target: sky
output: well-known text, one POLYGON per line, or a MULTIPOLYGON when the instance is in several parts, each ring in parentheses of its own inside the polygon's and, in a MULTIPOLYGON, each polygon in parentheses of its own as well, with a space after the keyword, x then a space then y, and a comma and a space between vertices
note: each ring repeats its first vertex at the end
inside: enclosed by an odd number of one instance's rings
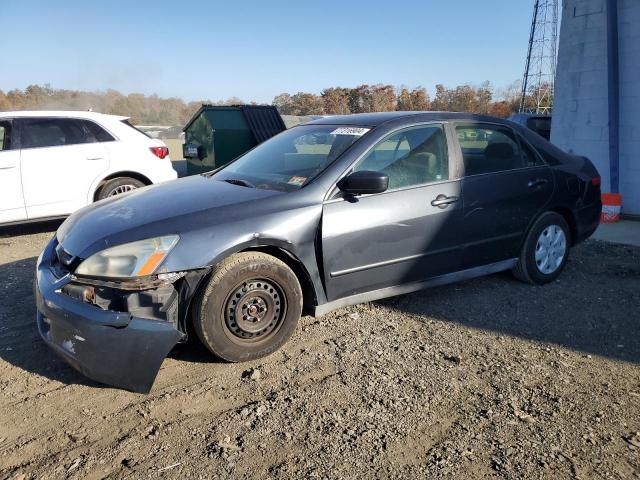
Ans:
POLYGON ((486 79, 499 89, 522 77, 533 6, 533 0, 368 0, 315 1, 255 0, 154 0, 51 1, 41 0, 3 1, 0 10, 0 30, 7 41, 0 57, 0 89, 5 91, 33 84, 49 84, 54 88, 89 90, 114 89, 126 94, 134 92, 194 100, 218 100, 236 96, 246 101, 269 102, 279 93, 303 91, 317 93, 329 86, 353 87, 362 83, 423 86, 432 93, 437 82, 449 87, 464 84, 478 85, 486 79))

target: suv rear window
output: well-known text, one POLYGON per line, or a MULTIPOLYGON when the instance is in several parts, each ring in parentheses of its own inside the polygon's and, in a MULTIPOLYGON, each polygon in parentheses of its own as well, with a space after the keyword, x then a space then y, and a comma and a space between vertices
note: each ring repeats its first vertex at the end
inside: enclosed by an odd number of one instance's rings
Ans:
POLYGON ((141 134, 149 138, 153 138, 152 137, 143 131, 136 127, 132 124, 130 122, 128 119, 124 119, 126 120, 121 120, 121 124, 122 123, 131 128, 135 130, 141 134))
POLYGON ((115 140, 114 137, 105 130, 100 126, 93 122, 88 120, 81 120, 82 125, 84 132, 86 143, 107 142, 115 140))

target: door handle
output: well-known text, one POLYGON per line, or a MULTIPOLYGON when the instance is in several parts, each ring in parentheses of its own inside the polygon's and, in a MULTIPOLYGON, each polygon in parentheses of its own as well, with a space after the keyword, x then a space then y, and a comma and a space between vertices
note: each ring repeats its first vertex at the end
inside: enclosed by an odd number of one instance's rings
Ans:
POLYGON ((447 207, 450 204, 454 203, 458 201, 458 197, 454 196, 448 196, 441 194, 431 201, 431 205, 443 209, 447 207))
POLYGON ((543 186, 543 185, 548 183, 549 181, 548 179, 540 178, 536 178, 530 180, 527 185, 530 188, 537 188, 543 186))
POLYGON ((90 161, 95 161, 102 160, 105 158, 101 156, 96 156, 98 157, 87 157, 87 160, 90 161))

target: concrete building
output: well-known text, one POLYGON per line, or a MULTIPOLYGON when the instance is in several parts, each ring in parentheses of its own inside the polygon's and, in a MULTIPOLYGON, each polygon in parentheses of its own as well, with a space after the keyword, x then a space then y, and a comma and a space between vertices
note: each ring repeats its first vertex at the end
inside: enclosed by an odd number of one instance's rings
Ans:
POLYGON ((623 213, 640 216, 640 0, 564 0, 560 34, 553 114, 551 141, 565 150, 586 156, 594 162, 601 174, 603 192, 621 193, 623 197, 623 213))

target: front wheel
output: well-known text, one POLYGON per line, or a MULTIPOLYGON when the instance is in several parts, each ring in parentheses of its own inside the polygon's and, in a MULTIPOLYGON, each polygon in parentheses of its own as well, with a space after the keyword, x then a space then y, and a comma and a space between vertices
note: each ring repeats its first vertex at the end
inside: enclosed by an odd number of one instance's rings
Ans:
POLYGON ((199 294, 194 307, 194 325, 197 335, 205 346, 215 355, 227 361, 234 362, 248 361, 268 355, 282 346, 292 336, 302 312, 303 297, 299 282, 295 274, 285 263, 274 257, 260 252, 247 252, 233 255, 216 266, 207 285, 199 294))
POLYGON ((557 278, 566 264, 569 255, 570 243, 570 232, 568 224, 560 214, 553 212, 546 212, 538 218, 525 239, 519 259, 513 271, 515 277, 525 282, 535 284, 543 284, 551 282, 557 278))

